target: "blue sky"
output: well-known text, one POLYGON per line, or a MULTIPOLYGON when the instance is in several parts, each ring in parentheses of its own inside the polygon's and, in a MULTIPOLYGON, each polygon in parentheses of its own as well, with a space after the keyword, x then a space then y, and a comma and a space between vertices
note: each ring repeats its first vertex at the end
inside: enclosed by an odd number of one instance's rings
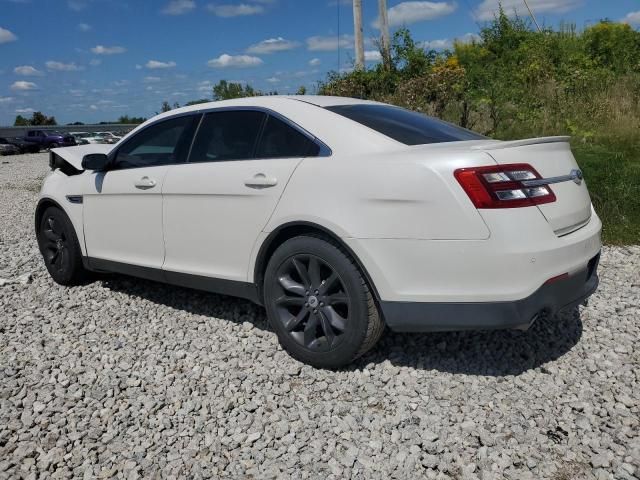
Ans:
MULTIPOLYGON (((211 86, 221 79, 246 82, 261 90, 291 93, 304 84, 311 93, 328 71, 349 68, 353 58, 353 24, 351 0, 0 0, 0 125, 12 124, 16 114, 30 115, 33 110, 40 110, 64 123, 75 121, 90 122, 115 119, 124 114, 150 116, 159 109, 163 100, 182 104, 193 99, 211 97, 211 86)), ((432 48, 445 48, 455 38, 472 38, 483 22, 492 17, 499 0, 448 0, 414 1, 388 0, 391 29, 407 26, 417 40, 432 48)), ((626 20, 637 28, 640 24, 640 0, 528 0, 540 23, 555 25, 562 21, 574 23, 581 28, 600 19, 626 20)), ((377 0, 362 0, 368 64, 377 58, 373 40, 376 36, 377 0)), ((502 0, 506 9, 524 14, 523 0, 502 0)))

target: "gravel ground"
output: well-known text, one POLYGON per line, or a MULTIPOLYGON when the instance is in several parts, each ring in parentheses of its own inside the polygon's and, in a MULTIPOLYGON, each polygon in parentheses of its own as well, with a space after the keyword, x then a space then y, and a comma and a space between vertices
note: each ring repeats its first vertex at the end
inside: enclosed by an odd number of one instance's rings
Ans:
POLYGON ((529 332, 492 332, 419 335, 387 334, 378 347, 349 369, 337 372, 319 371, 295 362, 282 351, 267 324, 263 310, 247 302, 119 276, 107 277, 82 287, 63 288, 53 283, 46 274, 34 241, 32 216, 39 185, 46 170, 46 154, 0 158, 0 277, 9 281, 0 286, 0 445, 0 478, 121 477, 341 478, 534 479, 632 479, 640 475, 640 411, 639 354, 635 344, 640 336, 640 247, 605 247, 601 263, 601 286, 588 307, 535 325, 529 332))

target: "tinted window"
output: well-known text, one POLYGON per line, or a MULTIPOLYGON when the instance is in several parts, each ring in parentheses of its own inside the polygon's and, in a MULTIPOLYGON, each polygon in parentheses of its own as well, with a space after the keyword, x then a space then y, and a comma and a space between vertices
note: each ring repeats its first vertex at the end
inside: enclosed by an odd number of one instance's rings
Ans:
POLYGON ((193 133, 200 116, 183 116, 159 122, 143 130, 135 135, 118 150, 114 165, 114 169, 134 168, 172 164, 185 162, 193 133))
POLYGON ((385 105, 358 104, 360 105, 346 105, 327 107, 327 109, 355 121, 407 145, 413 145, 471 140, 485 139, 486 137, 471 131, 429 116, 397 107, 385 105))
POLYGON ((253 158, 253 154, 259 133, 264 121, 266 114, 256 111, 240 111, 223 111, 206 114, 200 126, 190 157, 190 162, 200 162, 247 159, 253 158))
POLYGON ((317 156, 320 149, 315 143, 302 133, 273 116, 269 116, 261 138, 260 143, 256 152, 256 158, 276 158, 317 156))

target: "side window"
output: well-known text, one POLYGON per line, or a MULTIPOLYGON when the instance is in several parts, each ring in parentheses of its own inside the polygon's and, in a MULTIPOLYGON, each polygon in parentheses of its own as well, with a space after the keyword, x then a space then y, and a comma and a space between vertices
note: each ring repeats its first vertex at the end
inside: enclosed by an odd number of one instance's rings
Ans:
POLYGON ((114 163, 113 169, 122 169, 155 166, 180 163, 185 163, 194 130, 200 117, 199 115, 189 115, 158 122, 135 135, 118 150, 114 163))
POLYGON ((201 124, 196 137, 189 160, 191 162, 205 162, 248 159, 252 158, 258 136, 266 115, 262 112, 245 110, 227 111, 214 112, 206 114, 201 124))
POLYGON ((256 152, 256 158, 265 158, 308 157, 317 156, 320 150, 319 146, 299 131, 274 116, 269 116, 256 152))

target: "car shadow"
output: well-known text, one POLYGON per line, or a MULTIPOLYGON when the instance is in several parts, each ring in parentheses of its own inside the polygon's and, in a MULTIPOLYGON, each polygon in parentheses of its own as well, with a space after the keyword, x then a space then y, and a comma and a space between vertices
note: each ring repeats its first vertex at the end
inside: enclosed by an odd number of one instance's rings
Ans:
POLYGON ((354 367, 358 368, 368 364, 388 361, 394 365, 459 374, 490 376, 518 375, 529 370, 540 368, 542 373, 550 373, 544 367, 545 363, 556 360, 571 350, 578 342, 582 335, 582 322, 579 309, 575 308, 551 317, 547 317, 537 320, 527 331, 505 330, 446 332, 416 334, 387 332, 375 349, 358 360, 354 367))
MULTIPOLYGON (((580 340, 582 333, 582 322, 579 309, 575 308, 555 316, 539 319, 527 331, 505 330, 426 333, 395 333, 387 330, 377 346, 351 365, 346 370, 362 369, 368 366, 388 362, 395 366, 468 375, 499 376, 518 375, 529 370, 540 368, 542 373, 549 373, 544 367, 545 363, 558 359, 572 349, 580 340)), ((220 295, 115 274, 99 277, 104 287, 191 314, 213 317, 240 324, 248 322, 263 330, 272 331, 263 308, 246 300, 220 295)))

